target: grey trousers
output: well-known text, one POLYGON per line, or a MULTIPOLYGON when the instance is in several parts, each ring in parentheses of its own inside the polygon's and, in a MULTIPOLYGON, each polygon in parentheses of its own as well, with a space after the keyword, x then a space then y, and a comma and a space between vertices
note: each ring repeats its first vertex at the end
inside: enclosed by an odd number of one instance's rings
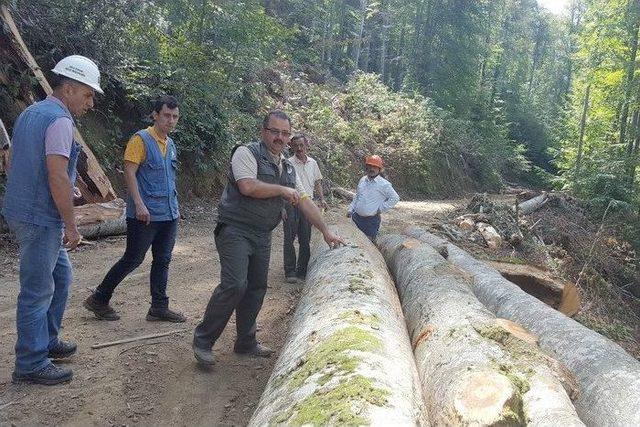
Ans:
POLYGON ((287 220, 283 222, 284 235, 283 244, 283 252, 285 276, 290 277, 296 276, 303 279, 306 277, 308 264, 310 257, 311 224, 308 221, 297 207, 293 207, 287 204, 287 220), (299 251, 296 264, 296 253, 294 245, 294 240, 297 235, 299 246, 299 251))
POLYGON ((266 294, 271 245, 271 234, 254 233, 226 224, 218 224, 214 233, 216 246, 220 261, 220 283, 215 289, 208 303, 203 318, 194 331, 194 346, 210 350, 223 331, 235 309, 236 315, 236 328, 237 332, 236 347, 248 349, 256 345, 256 319, 266 294))

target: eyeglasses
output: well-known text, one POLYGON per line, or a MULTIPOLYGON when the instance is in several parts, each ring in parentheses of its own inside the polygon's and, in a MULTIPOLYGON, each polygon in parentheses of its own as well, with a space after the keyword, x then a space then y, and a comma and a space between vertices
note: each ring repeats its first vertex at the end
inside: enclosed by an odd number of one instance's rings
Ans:
POLYGON ((277 129, 269 128, 265 128, 265 130, 269 131, 271 134, 272 135, 276 137, 280 135, 285 138, 290 138, 292 134, 291 133, 290 131, 281 130, 277 129))

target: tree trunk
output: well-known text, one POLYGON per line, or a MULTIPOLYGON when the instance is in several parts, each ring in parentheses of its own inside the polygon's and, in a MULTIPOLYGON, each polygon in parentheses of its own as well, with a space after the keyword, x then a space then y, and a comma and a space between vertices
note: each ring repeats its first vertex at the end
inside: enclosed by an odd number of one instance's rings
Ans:
POLYGON ((403 17, 402 25, 395 64, 395 74, 393 80, 393 86, 396 91, 400 90, 404 76, 404 59, 406 54, 406 50, 405 43, 407 23, 406 22, 406 17, 403 17))
POLYGON ((389 33, 390 23, 390 13, 388 9, 388 5, 383 3, 381 6, 382 29, 381 36, 381 46, 379 64, 379 73, 382 81, 384 82, 385 78, 387 55, 387 49, 389 33))
POLYGON ((615 343, 562 314, 521 290, 518 286, 505 279, 494 269, 475 259, 466 252, 442 239, 415 227, 409 227, 405 233, 433 246, 445 248, 449 261, 473 277, 472 290, 478 299, 497 316, 517 322, 538 336, 541 348, 549 354, 553 354, 576 378, 581 391, 576 401, 576 408, 581 418, 586 424, 595 426, 616 425, 635 426, 640 424, 640 363, 615 343))
POLYGON ((449 263, 432 247, 416 240, 397 235, 387 235, 378 240, 378 245, 396 280, 396 284, 412 341, 430 421, 435 425, 498 425, 502 424, 529 425, 582 425, 562 383, 556 378, 551 361, 542 354, 535 344, 536 338, 514 324, 497 319, 474 296, 468 279, 449 263))
POLYGON ((115 199, 114 201, 103 203, 87 204, 80 206, 74 208, 74 213, 79 231, 82 236, 86 238, 93 238, 126 234, 126 203, 121 199, 115 199))
MULTIPOLYGON (((619 144, 624 144, 626 140, 626 133, 629 108, 634 81, 634 77, 636 68, 636 59, 638 47, 638 42, 640 26, 640 22, 637 18, 633 23, 632 27, 631 36, 630 56, 628 62, 626 73, 625 86, 625 91, 622 110, 620 115, 619 128, 619 144)), ((635 2, 638 0, 632 0, 635 2)))
POLYGON ((574 182, 578 180, 580 175, 582 162, 583 150, 583 146, 587 115, 589 103, 590 87, 590 83, 586 89, 583 105, 583 109, 580 123, 579 138, 578 142, 576 162, 575 167, 575 171, 574 182))
POLYGON ((260 426, 277 424, 290 425, 427 425, 415 362, 395 288, 380 254, 364 235, 350 223, 333 228, 351 244, 331 251, 318 233, 314 234, 311 261, 303 294, 292 320, 287 340, 249 425, 260 426))
MULTIPOLYGON (((111 185, 111 184, 94 155, 83 139, 79 132, 74 127, 74 137, 80 144, 82 148, 81 154, 78 163, 78 185, 86 202, 106 202, 115 199, 117 196, 111 185)), ((15 47, 31 70, 45 92, 48 96, 52 93, 52 89, 38 65, 26 46, 6 5, 0 5, 0 16, 9 27, 15 47)))
POLYGON ((359 65, 362 46, 362 41, 364 32, 367 10, 368 4, 368 0, 360 0, 360 11, 361 15, 360 18, 358 34, 355 45, 354 50, 354 70, 359 70, 359 65))

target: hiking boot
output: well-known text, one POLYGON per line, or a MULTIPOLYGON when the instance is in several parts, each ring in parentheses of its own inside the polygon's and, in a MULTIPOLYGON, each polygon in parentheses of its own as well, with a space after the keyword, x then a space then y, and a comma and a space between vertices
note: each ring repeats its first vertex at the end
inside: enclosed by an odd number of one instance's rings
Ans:
POLYGON ((195 358, 200 364, 205 365, 215 365, 216 361, 215 357, 211 349, 205 349, 198 347, 194 344, 192 346, 195 358))
POLYGON ((180 313, 173 311, 168 308, 154 308, 150 308, 146 317, 146 321, 164 321, 178 323, 182 323, 186 321, 186 318, 180 313))
POLYGON ((77 347, 75 343, 70 342, 66 342, 59 340, 57 344, 52 348, 48 351, 48 357, 52 359, 62 359, 67 358, 71 356, 76 353, 77 347))
POLYGON ((57 366, 52 363, 50 363, 36 372, 25 374, 19 374, 13 372, 12 377, 12 381, 14 384, 27 383, 49 385, 54 385, 70 381, 73 376, 72 369, 57 366))
POLYGON ((252 347, 246 347, 234 345, 234 353, 241 354, 253 356, 269 358, 275 353, 275 351, 259 343, 252 347))
POLYGON ((83 302, 83 306, 88 310, 94 313, 95 317, 100 320, 115 321, 120 319, 120 317, 114 309, 107 303, 103 303, 97 300, 93 294, 92 294, 83 302))

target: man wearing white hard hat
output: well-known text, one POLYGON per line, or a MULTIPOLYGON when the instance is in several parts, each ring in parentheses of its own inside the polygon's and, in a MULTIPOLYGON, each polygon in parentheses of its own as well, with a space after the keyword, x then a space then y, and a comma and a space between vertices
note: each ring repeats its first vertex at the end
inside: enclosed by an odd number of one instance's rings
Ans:
POLYGON ((20 291, 18 296, 16 316, 17 334, 15 367, 12 378, 14 383, 25 382, 52 385, 72 380, 72 369, 55 365, 52 360, 68 358, 77 351, 74 343, 62 341, 58 336, 72 279, 72 270, 67 251, 76 247, 81 240, 73 214, 74 183, 80 146, 73 138, 75 124, 74 117, 79 117, 93 107, 95 92, 104 93, 100 87, 100 75, 97 65, 85 56, 73 55, 61 60, 52 70, 59 78, 52 95, 28 107, 15 121, 12 138, 12 166, 8 177, 2 213, 17 239, 20 250, 20 291))

